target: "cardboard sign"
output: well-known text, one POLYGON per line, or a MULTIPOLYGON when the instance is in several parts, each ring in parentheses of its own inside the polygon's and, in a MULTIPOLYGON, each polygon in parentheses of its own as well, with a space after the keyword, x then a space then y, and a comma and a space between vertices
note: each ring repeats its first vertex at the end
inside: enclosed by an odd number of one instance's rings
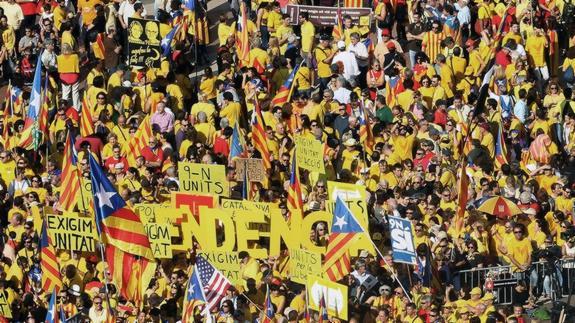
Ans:
POLYGON ((143 226, 150 242, 153 253, 155 258, 160 259, 172 259, 171 237, 170 232, 172 226, 168 224, 148 223, 143 226))
POLYGON ((263 163, 263 159, 241 158, 235 158, 236 175, 238 180, 243 181, 244 176, 244 172, 247 172, 246 176, 249 182, 261 182, 265 180, 266 176, 266 172, 263 163))
POLYGON ((148 67, 159 68, 161 64, 161 49, 160 44, 161 40, 160 31, 160 26, 159 21, 134 18, 128 18, 128 49, 129 53, 128 60, 128 64, 132 67, 148 67))
POLYGON ((0 292, 0 316, 4 317, 5 318, 12 318, 12 315, 10 305, 7 298, 4 294, 4 292, 0 292))
MULTIPOLYGON (((287 12, 290 16, 290 22, 293 26, 299 24, 299 18, 301 13, 308 12, 310 21, 316 26, 333 26, 337 23, 337 19, 338 7, 309 6, 303 5, 296 5, 288 4, 286 8, 287 12)), ((342 17, 345 15, 349 15, 352 19, 354 25, 363 26, 370 26, 371 22, 370 17, 372 10, 371 8, 362 8, 344 7, 340 9, 342 17)))
POLYGON ((325 174, 325 167, 323 159, 323 145, 318 139, 301 136, 295 136, 296 160, 298 167, 323 174, 325 174))
POLYGON ((56 249, 92 252, 95 252, 95 241, 97 238, 97 230, 95 226, 94 219, 90 217, 80 217, 78 213, 66 213, 59 215, 47 214, 47 226, 49 235, 56 249))
POLYGON ((416 265, 416 254, 412 234, 411 223, 409 220, 397 217, 390 216, 388 219, 389 221, 389 227, 392 244, 393 256, 393 261, 403 263, 416 265))
POLYGON ((305 284, 309 275, 316 275, 321 272, 321 256, 318 252, 313 252, 301 249, 294 249, 289 252, 290 256, 289 261, 290 266, 289 267, 290 278, 291 280, 301 284, 305 284))
POLYGON ((224 275, 228 278, 233 285, 242 284, 243 281, 239 275, 240 267, 240 260, 237 252, 211 251, 200 251, 197 255, 201 255, 224 275))
POLYGON ((180 184, 180 190, 186 192, 191 192, 203 194, 222 196, 229 197, 229 184, 226 178, 226 169, 224 165, 213 165, 184 162, 179 162, 178 165, 180 184))
POLYGON ((319 310, 319 304, 322 297, 324 298, 328 314, 345 320, 348 320, 348 290, 347 286, 336 283, 329 280, 313 276, 308 276, 307 287, 309 307, 315 310, 319 310))

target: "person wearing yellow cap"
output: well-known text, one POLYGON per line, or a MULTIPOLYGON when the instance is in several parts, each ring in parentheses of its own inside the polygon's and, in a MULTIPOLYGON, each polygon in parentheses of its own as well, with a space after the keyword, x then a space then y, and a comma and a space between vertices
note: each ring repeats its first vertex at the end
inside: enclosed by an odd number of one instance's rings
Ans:
POLYGON ((481 289, 479 287, 475 287, 471 290, 470 295, 470 299, 466 302, 465 306, 468 310, 473 312, 476 306, 482 303, 481 295, 482 293, 481 289))

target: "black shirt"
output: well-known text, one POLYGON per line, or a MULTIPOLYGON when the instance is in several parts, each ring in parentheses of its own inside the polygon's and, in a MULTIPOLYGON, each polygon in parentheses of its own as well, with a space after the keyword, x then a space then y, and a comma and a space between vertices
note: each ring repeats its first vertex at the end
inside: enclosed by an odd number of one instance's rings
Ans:
MULTIPOLYGON (((425 32, 425 27, 421 22, 419 23, 413 23, 408 25, 407 32, 415 36, 417 36, 425 32)), ((409 50, 416 51, 420 51, 422 42, 423 41, 414 39, 415 40, 412 40, 408 41, 406 48, 409 50)))

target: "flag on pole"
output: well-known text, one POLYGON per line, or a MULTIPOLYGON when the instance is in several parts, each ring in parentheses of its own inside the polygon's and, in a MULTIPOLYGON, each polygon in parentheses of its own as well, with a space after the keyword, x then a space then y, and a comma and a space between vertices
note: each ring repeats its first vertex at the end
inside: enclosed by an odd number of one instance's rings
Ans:
POLYGON ((327 308, 325 298, 323 293, 322 292, 319 304, 319 311, 318 309, 319 314, 318 323, 328 322, 329 319, 328 316, 327 308))
POLYGON ((105 58, 105 47, 103 41, 103 35, 102 33, 98 33, 96 37, 95 41, 92 45, 92 49, 94 54, 94 57, 100 60, 106 59, 105 58))
POLYGON ((134 167, 136 164, 136 159, 140 156, 142 151, 148 144, 149 139, 153 135, 150 122, 150 117, 149 115, 144 118, 138 129, 134 135, 130 140, 128 144, 128 149, 126 157, 129 165, 134 167))
POLYGON ((238 125, 238 123, 236 122, 233 129, 233 132, 231 140, 231 144, 229 160, 231 161, 232 160, 236 157, 240 157, 244 152, 243 143, 240 137, 240 133, 238 125))
POLYGON ((333 213, 331 232, 329 236, 329 241, 324 260, 324 269, 328 278, 333 281, 339 280, 338 277, 347 275, 350 271, 349 262, 349 247, 358 234, 364 232, 361 226, 347 206, 345 202, 338 196, 336 200, 336 204, 333 213))
POLYGON ((274 306, 271 300, 271 295, 269 287, 269 285, 267 285, 266 299, 264 305, 264 310, 263 312, 264 316, 262 322, 263 323, 272 323, 275 315, 274 306))
POLYGON ((278 90, 271 102, 271 106, 272 108, 277 106, 282 107, 285 103, 289 102, 292 89, 295 77, 299 68, 298 64, 292 71, 289 76, 283 84, 278 90))
POLYGON ((91 110, 85 97, 82 101, 81 121, 80 124, 80 133, 82 137, 86 137, 95 133, 94 123, 93 122, 93 118, 90 110, 91 110))
POLYGON ((36 66, 29 103, 28 112, 25 118, 25 122, 20 141, 18 146, 26 150, 37 149, 39 145, 39 130, 38 120, 42 103, 41 92, 42 84, 41 86, 42 66, 41 55, 39 54, 36 66))
POLYGON ((244 167, 243 177, 242 188, 242 199, 245 200, 249 200, 249 184, 247 172, 247 167, 244 167))
POLYGON ((236 44, 238 49, 238 58, 242 63, 240 64, 245 65, 249 60, 249 53, 250 49, 248 29, 248 17, 246 5, 244 1, 241 1, 240 6, 240 11, 238 16, 238 20, 236 24, 237 28, 236 44))
POLYGON ((497 136, 495 144, 495 164, 496 168, 500 169, 502 165, 509 163, 507 157, 508 155, 505 140, 501 123, 499 123, 497 136))
POLYGON ((56 308, 57 306, 57 292, 55 288, 52 292, 48 306, 48 310, 45 321, 47 323, 58 323, 60 322, 59 313, 56 308))
POLYGON ((299 177, 299 169, 296 164, 296 151, 294 150, 291 163, 291 170, 289 187, 287 199, 287 206, 293 216, 298 211, 301 215, 303 211, 303 201, 302 196, 301 185, 299 177))
POLYGON ((124 252, 150 259, 154 259, 148 238, 143 225, 138 215, 128 208, 126 203, 106 176, 92 154, 89 154, 89 159, 92 188, 97 231, 104 241, 118 248, 124 252))
POLYGON ((455 226, 456 232, 461 232, 462 228, 463 230, 465 212, 468 200, 468 193, 469 179, 466 170, 467 163, 464 159, 461 169, 460 167, 458 190, 459 194, 458 199, 458 206, 455 219, 455 226))
POLYGON ((255 108, 253 112, 251 126, 252 124, 252 142, 255 149, 260 152, 263 163, 265 169, 271 169, 271 164, 270 157, 271 155, 268 146, 266 133, 265 126, 258 101, 256 99, 255 108))
POLYGON ((77 165, 77 153, 75 147, 75 141, 70 132, 69 131, 65 146, 62 172, 61 175, 61 190, 58 204, 60 210, 73 211, 76 202, 77 194, 80 188, 80 172, 77 165))
POLYGON ((205 297, 206 307, 205 311, 211 311, 214 307, 218 307, 222 298, 225 296, 227 290, 231 287, 231 283, 227 278, 205 259, 200 254, 196 258, 196 266, 195 271, 198 271, 199 278, 205 297))
POLYGON ((339 40, 343 39, 344 35, 343 26, 343 18, 341 10, 341 6, 340 8, 339 3, 338 1, 338 6, 337 13, 335 19, 335 24, 332 32, 332 36, 335 40, 339 40))
POLYGON ((40 241, 40 266, 42 273, 41 282, 43 291, 47 291, 52 290, 56 292, 62 287, 62 283, 59 265, 54 246, 52 244, 51 238, 49 237, 47 227, 46 220, 44 220, 42 226, 42 235, 40 241))
POLYGON ((182 319, 182 322, 194 322, 194 311, 195 307, 202 305, 206 303, 206 299, 204 294, 202 285, 200 281, 197 266, 193 271, 190 277, 187 285, 186 294, 184 301, 184 307, 182 319))
POLYGON ((106 251, 105 255, 109 270, 120 293, 120 295, 132 301, 137 306, 142 305, 144 294, 148 286, 156 271, 156 264, 154 261, 127 253, 112 245, 106 245, 106 251))
POLYGON ((171 30, 162 40, 161 43, 162 52, 164 57, 169 57, 172 49, 172 43, 174 38, 178 32, 179 28, 180 28, 180 24, 176 24, 171 30))
POLYGON ((360 125, 359 133, 360 137, 360 142, 363 148, 365 153, 370 157, 373 151, 374 140, 370 125, 369 126, 368 114, 365 108, 366 107, 362 107, 360 113, 359 121, 360 125))

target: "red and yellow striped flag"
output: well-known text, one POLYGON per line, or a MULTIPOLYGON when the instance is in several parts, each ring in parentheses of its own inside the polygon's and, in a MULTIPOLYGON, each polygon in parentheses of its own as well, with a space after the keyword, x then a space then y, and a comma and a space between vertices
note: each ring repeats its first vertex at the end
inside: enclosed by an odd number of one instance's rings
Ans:
POLYGON ((141 155, 141 151, 145 148, 149 140, 153 135, 150 123, 150 117, 148 114, 144 119, 140 125, 133 138, 129 141, 128 146, 127 156, 126 156, 129 166, 135 166, 137 157, 141 155))
POLYGON ((95 41, 92 45, 92 48, 95 58, 102 60, 105 58, 105 48, 103 42, 103 38, 102 33, 98 33, 98 34, 95 41))
POLYGON ((156 263, 145 258, 136 256, 125 252, 112 245, 106 245, 106 259, 108 267, 121 296, 132 301, 139 308, 143 300, 143 296, 156 270, 156 263))
POLYGON ((294 149, 292 160, 292 167, 291 171, 289 188, 288 192, 287 201, 287 206, 290 211, 291 215, 298 213, 301 217, 303 214, 303 203, 301 187, 299 176, 299 170, 296 164, 296 153, 294 149))
POLYGON ((90 108, 88 105, 86 98, 84 98, 82 102, 81 120, 80 125, 80 133, 82 137, 86 137, 92 134, 94 134, 95 130, 93 122, 92 114, 91 113, 90 108))
POLYGON ((69 132, 65 145, 62 173, 61 174, 61 190, 58 205, 59 203, 59 210, 72 211, 76 203, 76 199, 77 193, 80 188, 80 173, 77 164, 77 156, 74 145, 74 139, 69 132))
POLYGON ((55 249, 48 234, 46 220, 44 220, 42 227, 42 236, 40 242, 40 264, 42 272, 41 284, 44 291, 48 291, 56 289, 58 291, 62 287, 62 283, 60 271, 55 249))
POLYGON ((265 127, 261 113, 259 102, 256 101, 255 108, 253 112, 252 123, 252 142, 255 149, 260 152, 263 162, 265 169, 271 169, 271 164, 270 157, 271 155, 268 146, 266 134, 265 127))
POLYGON ((341 257, 336 259, 330 266, 326 268, 325 276, 332 281, 338 281, 342 279, 351 272, 351 266, 349 250, 346 250, 341 257))
POLYGON ((455 220, 455 224, 456 232, 461 232, 462 228, 463 230, 465 213, 468 199, 468 192, 469 180, 468 176, 466 172, 466 162, 464 161, 460 169, 458 188, 459 193, 458 200, 458 206, 456 215, 455 220))

